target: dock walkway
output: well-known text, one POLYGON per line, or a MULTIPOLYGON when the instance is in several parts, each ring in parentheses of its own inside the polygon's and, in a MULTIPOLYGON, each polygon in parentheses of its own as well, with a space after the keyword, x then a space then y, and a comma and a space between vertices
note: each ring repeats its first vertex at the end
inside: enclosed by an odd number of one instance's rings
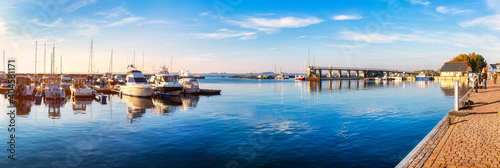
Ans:
POLYGON ((478 93, 473 92, 468 99, 476 103, 469 108, 460 110, 460 115, 449 115, 445 118, 450 119, 448 126, 443 126, 431 136, 437 138, 429 138, 420 149, 412 156, 417 156, 397 166, 400 167, 500 167, 500 84, 494 84, 488 79, 488 89, 479 89, 478 93))

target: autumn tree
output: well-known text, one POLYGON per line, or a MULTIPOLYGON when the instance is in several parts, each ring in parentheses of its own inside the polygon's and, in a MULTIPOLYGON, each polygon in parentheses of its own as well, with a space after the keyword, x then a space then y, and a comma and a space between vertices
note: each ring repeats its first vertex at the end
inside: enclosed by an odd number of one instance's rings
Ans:
POLYGON ((467 54, 460 54, 449 61, 452 62, 458 62, 465 61, 469 63, 473 72, 479 72, 483 69, 482 68, 487 66, 487 63, 483 56, 479 54, 474 53, 471 53, 467 54))

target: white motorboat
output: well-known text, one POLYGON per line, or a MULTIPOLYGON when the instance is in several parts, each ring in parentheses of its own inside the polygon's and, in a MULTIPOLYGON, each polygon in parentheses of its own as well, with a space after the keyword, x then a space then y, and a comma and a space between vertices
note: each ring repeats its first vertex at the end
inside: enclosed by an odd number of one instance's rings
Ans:
POLYGON ((103 76, 96 80, 95 85, 91 88, 97 92, 102 93, 108 93, 112 92, 112 88, 108 78, 109 77, 103 76))
POLYGON ((163 93, 168 93, 171 95, 179 95, 179 94, 183 89, 183 85, 182 85, 177 81, 178 77, 179 76, 175 75, 169 74, 168 69, 164 66, 162 66, 159 71, 158 73, 151 77, 149 81, 155 91, 159 91, 163 93))
POLYGON ((58 77, 49 77, 45 78, 44 76, 44 79, 43 83, 45 83, 44 94, 45 99, 52 99, 61 100, 65 99, 65 95, 66 95, 64 90, 60 85, 61 79, 58 77))
POLYGON ((71 79, 72 78, 66 77, 61 77, 61 86, 65 91, 69 91, 70 89, 71 84, 72 86, 71 79))
POLYGON ((125 85, 121 86, 120 87, 120 93, 124 95, 134 96, 139 97, 151 97, 153 92, 153 90, 150 84, 149 84, 144 76, 141 71, 135 69, 135 68, 132 64, 128 67, 134 69, 130 71, 129 71, 126 77, 126 79, 127 83, 125 85))
POLYGON ((15 77, 16 84, 15 89, 15 93, 16 97, 25 98, 32 98, 34 95, 35 89, 34 84, 31 83, 31 80, 29 76, 23 75, 19 75, 15 77))
POLYGON ((72 85, 70 86, 71 96, 77 98, 84 97, 91 98, 92 96, 92 89, 86 86, 86 79, 84 78, 74 78, 72 81, 72 85))
POLYGON ((281 80, 288 79, 289 79, 289 76, 284 74, 285 73, 281 73, 279 74, 274 78, 277 79, 281 80))
POLYGON ((182 78, 184 79, 180 79, 179 82, 183 87, 183 93, 194 94, 199 93, 200 91, 199 85, 197 79, 193 78, 182 78))

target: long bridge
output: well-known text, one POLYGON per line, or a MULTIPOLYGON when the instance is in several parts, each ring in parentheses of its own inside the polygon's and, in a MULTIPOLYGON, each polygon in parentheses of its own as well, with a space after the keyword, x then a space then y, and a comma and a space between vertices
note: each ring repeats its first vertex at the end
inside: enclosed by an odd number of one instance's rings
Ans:
POLYGON ((366 78, 374 77, 391 76, 404 76, 415 75, 415 72, 410 72, 391 69, 369 68, 342 67, 337 67, 315 66, 309 66, 307 69, 307 75, 306 80, 336 79, 366 78), (323 71, 327 71, 326 76, 323 76, 323 71), (343 74, 344 70, 346 72, 344 76, 343 74), (354 74, 351 73, 354 72, 354 74))

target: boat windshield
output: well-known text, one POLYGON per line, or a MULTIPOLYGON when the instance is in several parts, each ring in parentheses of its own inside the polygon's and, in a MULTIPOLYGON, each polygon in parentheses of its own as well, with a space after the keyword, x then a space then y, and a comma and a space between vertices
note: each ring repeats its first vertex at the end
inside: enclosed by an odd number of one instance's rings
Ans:
POLYGON ((128 82, 135 83, 147 83, 147 80, 144 78, 130 78, 129 77, 128 82))
POLYGON ((29 79, 27 78, 18 78, 18 81, 17 79, 16 84, 24 84, 29 85, 30 83, 29 79))
POLYGON ((62 83, 71 83, 71 80, 68 80, 64 79, 63 78, 62 83))
POLYGON ((175 82, 175 77, 173 76, 164 76, 163 78, 164 82, 175 82))

